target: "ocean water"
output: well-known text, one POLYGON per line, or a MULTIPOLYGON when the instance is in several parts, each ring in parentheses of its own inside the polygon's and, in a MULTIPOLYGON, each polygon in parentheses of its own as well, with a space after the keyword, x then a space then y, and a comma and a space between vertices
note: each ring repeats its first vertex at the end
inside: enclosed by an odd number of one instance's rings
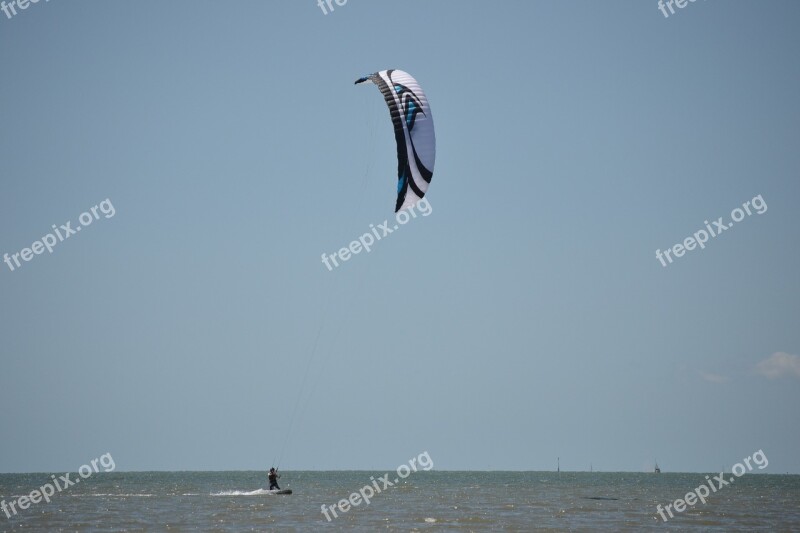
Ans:
MULTIPOLYGON (((374 496, 369 505, 360 504, 328 522, 321 511, 322 504, 333 505, 382 476, 385 472, 282 472, 281 488, 293 488, 293 496, 272 495, 263 490, 267 480, 264 472, 200 472, 98 473, 55 495, 50 503, 40 502, 8 518, 0 511, 0 530, 7 531, 354 531, 695 531, 800 531, 800 476, 746 474, 712 494, 705 506, 699 503, 665 522, 656 513, 656 506, 669 504, 706 482, 705 474, 502 472, 416 472, 374 496)), ((0 500, 13 501, 50 481, 50 474, 4 474, 0 476, 0 500)), ((392 471, 389 480, 398 476, 392 471)))

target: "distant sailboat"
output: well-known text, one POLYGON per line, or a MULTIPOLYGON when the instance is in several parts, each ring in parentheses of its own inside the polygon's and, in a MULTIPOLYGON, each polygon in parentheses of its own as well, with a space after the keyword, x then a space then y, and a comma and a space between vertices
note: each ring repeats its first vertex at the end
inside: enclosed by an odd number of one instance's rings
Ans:
POLYGON ((655 461, 655 466, 654 473, 659 474, 661 473, 661 470, 659 466, 658 465, 657 461, 655 461))
POLYGON ((557 472, 560 473, 560 457, 558 457, 557 460, 557 472))

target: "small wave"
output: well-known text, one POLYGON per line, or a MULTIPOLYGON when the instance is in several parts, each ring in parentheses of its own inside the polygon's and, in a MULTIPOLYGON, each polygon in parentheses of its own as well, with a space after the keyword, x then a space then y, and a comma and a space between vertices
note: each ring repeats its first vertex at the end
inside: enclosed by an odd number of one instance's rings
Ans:
POLYGON ((239 491, 235 490, 231 491, 224 491, 216 493, 212 493, 211 496, 249 496, 270 495, 274 495, 274 491, 272 491, 265 489, 259 489, 251 491, 239 491))
POLYGON ((72 496, 79 497, 135 497, 154 497, 156 494, 138 493, 93 493, 89 494, 76 494, 72 496))

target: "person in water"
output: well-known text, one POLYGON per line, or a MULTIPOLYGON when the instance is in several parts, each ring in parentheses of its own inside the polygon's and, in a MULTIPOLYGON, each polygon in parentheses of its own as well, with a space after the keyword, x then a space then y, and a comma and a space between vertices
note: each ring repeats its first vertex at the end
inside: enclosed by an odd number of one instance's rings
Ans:
POLYGON ((268 476, 269 484, 269 490, 281 490, 278 485, 277 480, 280 476, 277 471, 273 466, 269 472, 268 476))

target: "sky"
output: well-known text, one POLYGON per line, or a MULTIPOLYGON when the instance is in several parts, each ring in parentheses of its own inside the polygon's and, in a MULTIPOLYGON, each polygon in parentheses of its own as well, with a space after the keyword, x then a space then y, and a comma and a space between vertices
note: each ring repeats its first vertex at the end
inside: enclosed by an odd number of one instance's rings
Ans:
POLYGON ((160 1, 51 0, 0 18, 0 248, 10 259, 0 265, 0 472, 68 472, 107 452, 120 470, 258 470, 276 464, 285 470, 391 469, 426 450, 439 470, 555 470, 647 471, 717 471, 763 449, 770 474, 800 473, 800 326, 799 240, 800 162, 800 4, 790 0, 697 1, 665 17, 655 0, 574 1, 350 0, 326 13, 312 0, 160 1), (437 161, 428 195, 429 210, 331 271, 320 261, 394 216, 397 162, 391 121, 379 90, 354 79, 389 67, 410 72, 427 93, 436 129, 437 161), (23 252, 57 230, 69 237, 23 252), (715 220, 726 226, 740 220, 712 238, 715 220))

